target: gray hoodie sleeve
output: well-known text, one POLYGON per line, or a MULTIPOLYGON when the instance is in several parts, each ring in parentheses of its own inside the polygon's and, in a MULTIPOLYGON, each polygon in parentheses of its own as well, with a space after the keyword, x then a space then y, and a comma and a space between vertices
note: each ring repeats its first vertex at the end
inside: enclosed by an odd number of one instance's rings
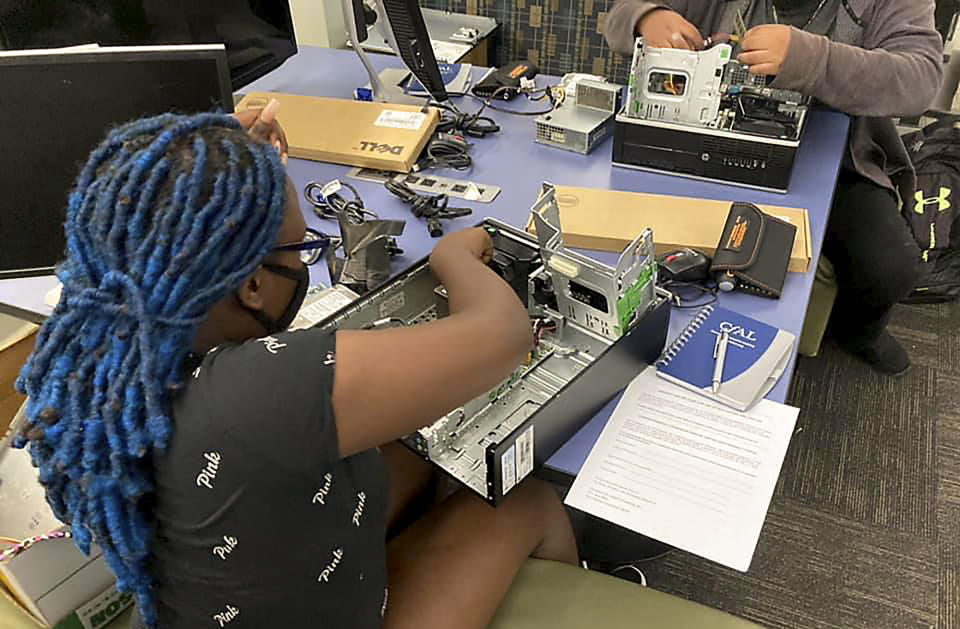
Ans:
POLYGON ((641 18, 651 11, 658 8, 670 8, 684 16, 688 4, 687 0, 670 0, 659 2, 649 2, 642 0, 617 0, 611 10, 607 13, 604 23, 604 36, 608 44, 614 51, 629 55, 633 52, 636 35, 636 28, 641 18))
POLYGON ((934 26, 934 2, 927 0, 877 0, 864 18, 866 24, 863 47, 843 44, 793 28, 787 56, 772 86, 802 92, 851 115, 874 117, 918 115, 929 107, 938 93, 942 79, 942 42, 934 26))

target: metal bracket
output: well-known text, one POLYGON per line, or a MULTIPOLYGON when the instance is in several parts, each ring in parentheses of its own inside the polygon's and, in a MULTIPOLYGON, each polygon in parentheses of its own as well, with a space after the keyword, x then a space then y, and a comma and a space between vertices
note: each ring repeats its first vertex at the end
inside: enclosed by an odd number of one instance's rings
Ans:
POLYGON ((559 314, 609 339, 619 338, 656 300, 656 267, 653 231, 648 228, 638 235, 621 254, 614 269, 565 247, 555 189, 552 184, 543 184, 540 197, 531 210, 544 267, 551 277, 559 314))

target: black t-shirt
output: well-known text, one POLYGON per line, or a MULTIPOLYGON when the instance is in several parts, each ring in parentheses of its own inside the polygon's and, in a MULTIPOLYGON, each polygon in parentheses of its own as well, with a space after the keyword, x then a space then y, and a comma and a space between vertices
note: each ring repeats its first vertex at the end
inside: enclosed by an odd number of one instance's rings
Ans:
POLYGON ((336 357, 333 336, 313 330, 304 330, 217 348, 193 365, 184 391, 173 401, 174 432, 168 452, 155 458, 157 532, 153 545, 152 570, 161 629, 302 627, 379 628, 387 602, 385 539, 387 491, 385 465, 376 449, 341 460, 331 400, 336 357))

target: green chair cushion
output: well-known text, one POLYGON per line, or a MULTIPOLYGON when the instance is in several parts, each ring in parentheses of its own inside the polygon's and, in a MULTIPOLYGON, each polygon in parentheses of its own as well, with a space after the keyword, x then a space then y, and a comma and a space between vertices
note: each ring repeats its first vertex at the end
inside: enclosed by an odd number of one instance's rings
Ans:
POLYGON ((838 290, 833 267, 829 260, 822 255, 819 260, 808 306, 798 347, 799 354, 810 357, 816 356, 819 352, 838 290))
MULTIPOLYGON (((531 559, 526 561, 488 629, 760 629, 757 625, 711 608, 596 572, 554 562, 531 559)), ((36 625, 0 594, 0 626, 4 629, 37 629, 36 625)), ((130 608, 105 629, 127 629, 132 613, 130 608)))
POLYGON ((526 562, 517 576, 488 629, 759 629, 758 625, 696 603, 607 575, 555 562, 531 559, 526 562))

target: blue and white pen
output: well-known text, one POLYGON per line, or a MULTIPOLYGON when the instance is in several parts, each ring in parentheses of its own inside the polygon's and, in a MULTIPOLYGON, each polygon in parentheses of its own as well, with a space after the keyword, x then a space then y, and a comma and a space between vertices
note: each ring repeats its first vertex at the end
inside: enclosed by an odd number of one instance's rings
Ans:
POLYGON ((714 351, 714 355, 715 363, 712 381, 712 390, 713 394, 717 394, 719 390, 722 380, 725 358, 727 351, 729 339, 729 331, 722 331, 718 336, 714 351))

